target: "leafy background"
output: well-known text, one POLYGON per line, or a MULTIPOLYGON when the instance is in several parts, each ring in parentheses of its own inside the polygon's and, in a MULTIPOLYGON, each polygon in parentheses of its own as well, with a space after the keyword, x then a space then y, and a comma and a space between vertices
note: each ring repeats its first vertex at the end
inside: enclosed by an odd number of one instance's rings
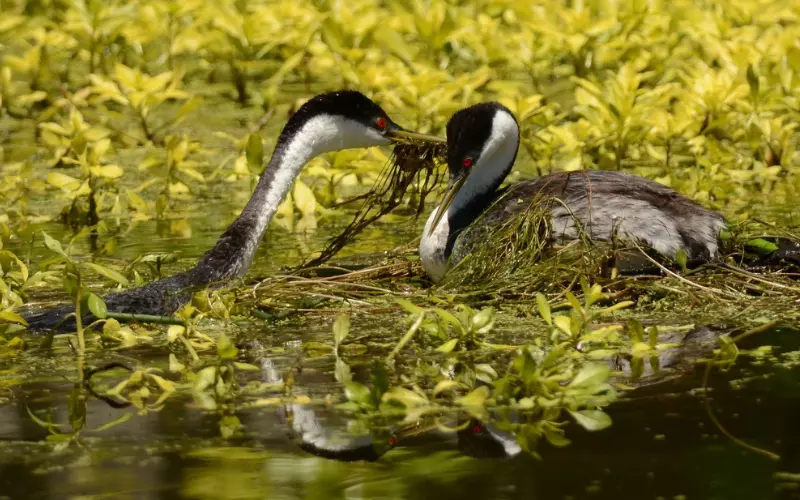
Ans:
MULTIPOLYGON (((513 110, 523 124, 521 152, 512 179, 563 170, 618 169, 659 180, 735 221, 758 218, 786 227, 798 224, 800 76, 800 4, 789 0, 659 1, 375 1, 22 1, 0 0, 0 306, 2 322, 15 322, 14 312, 22 303, 51 295, 74 257, 93 284, 134 284, 190 265, 242 208, 288 114, 317 92, 345 87, 358 89, 376 99, 401 126, 442 135, 449 115, 466 105, 494 98, 513 110), (43 242, 41 228, 57 237, 43 242)), ((598 318, 632 305, 625 301, 599 309, 597 302, 610 302, 598 286, 582 282, 583 304, 572 294, 551 310, 546 297, 512 312, 458 308, 422 308, 406 302, 408 330, 396 345, 398 315, 354 319, 353 328, 337 318, 331 347, 330 316, 269 331, 274 348, 305 334, 327 342, 306 342, 301 352, 324 351, 331 366, 323 370, 347 388, 348 409, 371 416, 387 401, 399 402, 416 415, 441 408, 442 393, 450 404, 481 409, 500 396, 523 408, 546 401, 587 428, 607 427, 611 420, 600 409, 612 399, 607 370, 598 370, 574 346, 587 339, 639 361, 632 371, 657 364, 658 331, 633 323, 595 328, 598 318), (433 363, 413 367, 381 395, 362 375, 375 350, 390 360, 403 349, 445 356, 454 367, 476 351, 493 363, 468 362, 457 380, 445 381, 433 363), (510 345, 488 346, 486 336, 495 321, 510 345), (495 383, 496 393, 475 387, 479 379, 495 383), (561 348, 543 360, 543 348, 561 348)), ((241 407, 274 409, 281 399, 262 396, 275 388, 247 378, 252 369, 224 333, 231 327, 192 322, 161 329, 132 328, 108 321, 100 338, 89 338, 89 362, 106 359, 100 344, 122 350, 149 345, 134 371, 108 390, 134 404, 141 421, 152 422, 168 400, 180 400, 164 413, 184 415, 183 400, 171 396, 191 394, 199 408, 217 414, 212 433, 226 438, 242 434, 241 407)), ((387 151, 377 148, 326 155, 310 163, 281 209, 259 259, 261 270, 297 263, 315 249, 348 212, 337 203, 370 187, 387 160, 387 151)), ((87 410, 73 401, 86 396, 79 385, 63 384, 29 415, 65 453, 81 454, 65 446, 83 434, 116 426, 130 430, 130 415, 89 408, 93 428, 86 428, 87 410), (63 393, 69 393, 68 416, 55 425, 45 418, 51 408, 64 409, 63 393)), ((0 398, 11 398, 11 389, 53 373, 75 375, 84 369, 67 344, 57 344, 55 360, 25 350, 26 340, 16 337, 3 346, 0 398)), ((355 254, 406 242, 418 235, 418 227, 391 215, 347 251, 355 254)), ((548 410, 521 432, 520 442, 532 450, 541 436, 555 446, 567 444, 558 414, 548 410)), ((219 491, 223 476, 200 469, 191 488, 197 496, 219 491)), ((228 318, 230 299, 209 297, 193 303, 202 314, 228 318)), ((460 461, 421 460, 404 473, 417 476, 460 461)), ((329 387, 318 384, 312 394, 315 402, 327 401, 329 387)), ((677 309, 643 301, 649 312, 677 309)), ((739 352, 729 343, 722 353, 735 359, 739 352)), ((726 314, 741 309, 739 302, 725 305, 726 314)), ((715 298, 701 295, 701 306, 717 303, 715 298)), ((442 471, 443 481, 462 476, 442 471)))

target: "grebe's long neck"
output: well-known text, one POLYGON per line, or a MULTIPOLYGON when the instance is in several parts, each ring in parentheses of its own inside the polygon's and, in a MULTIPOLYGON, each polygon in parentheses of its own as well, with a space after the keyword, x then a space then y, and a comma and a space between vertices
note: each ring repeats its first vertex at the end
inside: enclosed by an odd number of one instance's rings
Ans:
POLYGON ((364 134, 363 130, 356 130, 357 125, 324 114, 308 120, 301 128, 286 127, 279 138, 271 159, 261 176, 252 196, 240 215, 226 230, 213 248, 209 250, 191 272, 197 281, 207 283, 244 275, 248 270, 269 223, 302 169, 311 159, 325 152, 349 148, 376 145, 376 138, 366 138, 362 144, 357 137, 364 134))
POLYGON ((427 274, 435 281, 439 281, 444 275, 448 266, 451 253, 460 233, 469 226, 489 207, 499 194, 498 189, 513 167, 519 144, 519 130, 516 120, 507 112, 497 112, 493 118, 492 132, 485 145, 478 161, 474 166, 468 177, 434 230, 430 228, 440 207, 436 207, 427 220, 420 245, 420 257, 427 274))

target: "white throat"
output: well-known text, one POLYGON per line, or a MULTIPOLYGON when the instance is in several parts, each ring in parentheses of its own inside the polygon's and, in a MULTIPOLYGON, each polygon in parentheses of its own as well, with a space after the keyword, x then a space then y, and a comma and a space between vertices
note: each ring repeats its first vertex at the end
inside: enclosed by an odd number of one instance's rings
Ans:
POLYGON ((262 237, 268 224, 276 212, 278 207, 290 190, 295 179, 306 164, 315 157, 327 152, 389 144, 389 140, 378 132, 358 122, 334 115, 319 115, 307 121, 284 148, 277 164, 270 163, 269 168, 277 168, 272 182, 269 186, 263 199, 252 198, 251 203, 256 202, 258 242, 262 237))
POLYGON ((447 212, 431 234, 430 227, 439 208, 435 208, 427 220, 420 244, 420 258, 426 272, 434 282, 440 281, 449 267, 457 262, 451 262, 445 253, 451 230, 450 219, 468 206, 473 199, 500 184, 507 174, 516 155, 519 144, 519 128, 514 117, 504 111, 497 111, 493 117, 491 133, 482 150, 466 181, 456 195, 447 212))
POLYGON ((300 129, 296 131, 289 141, 276 149, 270 162, 263 173, 254 193, 237 221, 246 220, 250 225, 244 246, 236 256, 236 263, 229 272, 240 276, 246 273, 267 228, 282 201, 290 191, 295 179, 306 164, 315 157, 327 152, 389 144, 389 140, 377 131, 356 121, 333 115, 319 115, 307 121, 300 129))

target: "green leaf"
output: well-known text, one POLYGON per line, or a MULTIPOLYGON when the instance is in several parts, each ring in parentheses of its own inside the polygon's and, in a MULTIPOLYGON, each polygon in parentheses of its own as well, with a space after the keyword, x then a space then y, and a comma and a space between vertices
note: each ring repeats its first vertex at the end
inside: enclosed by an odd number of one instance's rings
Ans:
POLYGON ((463 332, 463 327, 458 319, 451 313, 445 310, 438 308, 434 308, 433 311, 443 320, 451 325, 455 328, 460 332, 463 332))
POLYGON ((19 315, 11 311, 0 311, 0 322, 11 323, 19 324, 24 326, 28 326, 28 325, 25 319, 19 315))
POLYGON ((202 96, 195 96, 190 99, 182 104, 177 113, 175 119, 177 121, 181 121, 189 114, 200 107, 203 103, 203 99, 202 96))
POLYGON ((453 351, 453 350, 457 345, 459 341, 457 337, 446 342, 435 349, 438 353, 439 352, 447 354, 453 351))
POLYGON ((217 342, 217 353, 218 357, 222 360, 231 360, 235 359, 238 353, 238 349, 234 346, 230 339, 223 332, 219 338, 217 342))
POLYGON ((88 297, 88 307, 91 313, 96 317, 100 319, 105 319, 107 315, 107 306, 101 297, 91 292, 88 297))
POLYGON ((411 390, 401 387, 395 386, 383 394, 382 401, 395 401, 399 402, 408 408, 411 408, 426 404, 428 403, 427 399, 423 396, 411 390))
POLYGON ((371 398, 370 390, 362 384, 353 381, 345 382, 345 395, 348 400, 363 405, 369 405, 371 398))
POLYGON ((51 432, 55 432, 55 430, 66 426, 66 424, 56 424, 49 422, 47 422, 37 417, 30 409, 26 404, 26 410, 33 421, 38 425, 44 428, 46 428, 51 432))
POLYGON ((312 217, 316 211, 317 203, 316 198, 313 192, 306 184, 299 180, 296 180, 293 191, 293 197, 294 203, 300 213, 305 217, 312 217))
POLYGON ((337 357, 335 364, 335 377, 338 382, 343 383, 349 383, 352 379, 351 371, 349 365, 341 359, 337 357))
POLYGON ((557 327, 565 333, 570 336, 572 336, 571 325, 571 321, 569 317, 564 315, 560 315, 553 318, 553 321, 556 327, 557 327))
POLYGON ((574 311, 578 313, 583 313, 583 308, 578 300, 575 295, 568 291, 565 295, 567 300, 574 311))
POLYGON ((474 407, 483 406, 490 393, 489 387, 485 386, 480 386, 464 396, 455 400, 455 403, 467 407, 474 407))
POLYGON ((536 300, 539 313, 543 320, 549 325, 553 325, 551 314, 551 310, 548 302, 543 293, 537 292, 536 296, 536 300))
POLYGON ((129 286, 129 280, 123 275, 118 272, 104 266, 88 262, 83 263, 84 266, 105 277, 125 286, 129 286))
POLYGON ((102 425, 92 430, 94 432, 100 432, 111 428, 122 423, 126 422, 132 418, 133 413, 127 411, 126 413, 117 418, 102 425))
POLYGON ((255 365, 248 363, 238 362, 234 362, 233 367, 238 371, 258 372, 262 369, 255 365))
POLYGON ((54 239, 45 232, 43 230, 42 232, 44 239, 45 245, 49 250, 62 256, 68 258, 67 254, 64 251, 60 242, 54 239))
POLYGON ((588 410, 574 411, 568 410, 571 415, 579 425, 590 431, 598 431, 609 427, 612 423, 611 419, 607 414, 600 410, 588 410))
POLYGON ((169 371, 175 373, 179 373, 183 372, 186 368, 184 364, 180 363, 174 353, 170 353, 169 358, 169 371))
POLYGON ((416 315, 420 314, 424 314, 425 310, 407 300, 399 298, 395 298, 395 302, 402 307, 407 311, 412 314, 416 315))
POLYGON ((177 338, 185 333, 185 327, 181 325, 171 325, 167 331, 167 337, 169 342, 174 342, 177 338))
POLYGON ((759 254, 763 255, 772 253, 776 251, 779 247, 774 243, 769 241, 762 238, 755 238, 745 242, 745 246, 748 250, 753 251, 759 254))
POLYGON ((679 248, 676 253, 676 260, 679 266, 681 267, 682 271, 686 272, 687 268, 687 255, 683 248, 679 248))
POLYGON ((493 308, 487 306, 472 317, 473 330, 477 333, 484 334, 489 332, 493 327, 495 316, 495 312, 493 308))
POLYGON ((258 133, 253 133, 248 136, 246 148, 246 158, 251 171, 255 172, 259 172, 263 165, 263 157, 264 153, 262 139, 258 133))
POLYGON ((56 172, 52 172, 47 175, 46 180, 50 185, 68 192, 77 190, 82 185, 80 180, 62 173, 56 172))
POLYGON ((628 333, 632 342, 644 342, 644 330, 642 324, 638 320, 634 319, 629 319, 627 322, 628 329, 628 333))
POLYGON ((584 366, 574 378, 569 385, 569 387, 585 386, 589 386, 605 382, 608 378, 610 373, 610 369, 607 365, 598 363, 589 363, 584 366))
POLYGON ((333 326, 334 339, 337 350, 339 346, 345 339, 348 336, 350 327, 350 320, 348 315, 344 314, 339 314, 336 319, 333 326))
POLYGON ((757 99, 759 92, 759 79, 752 64, 747 67, 746 75, 748 84, 750 88, 751 97, 755 100, 757 99))
POLYGON ((653 326, 648 329, 648 343, 651 348, 655 348, 658 342, 659 338, 659 332, 657 326, 653 326))
POLYGON ((436 385, 433 391, 433 395, 438 395, 443 392, 457 389, 461 387, 461 384, 453 380, 442 380, 436 385))
POLYGON ((564 436, 564 431, 561 429, 546 428, 544 432, 544 436, 548 442, 552 445, 556 447, 564 447, 570 444, 572 442, 564 436))

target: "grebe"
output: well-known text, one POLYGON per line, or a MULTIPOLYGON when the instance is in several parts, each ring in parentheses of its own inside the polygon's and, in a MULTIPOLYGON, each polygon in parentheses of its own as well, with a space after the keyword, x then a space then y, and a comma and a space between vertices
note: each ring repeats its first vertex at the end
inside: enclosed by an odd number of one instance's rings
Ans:
MULTIPOLYGON (((196 266, 189 270, 135 289, 109 295, 105 299, 109 311, 121 313, 154 314, 171 314, 191 297, 192 289, 244 275, 248 269, 270 221, 305 164, 315 157, 327 152, 384 145, 399 139, 439 140, 431 137, 406 131, 390 119, 383 109, 360 92, 345 90, 317 95, 301 106, 290 118, 280 134, 270 161, 261 176, 252 196, 239 217, 227 228, 214 247, 208 250, 196 266)), ((52 328, 59 324, 65 316, 75 309, 71 306, 63 306, 36 313, 26 318, 31 331, 52 328)), ((75 323, 71 321, 61 326, 65 328, 75 323)))
POLYGON ((679 250, 685 252, 688 261, 707 261, 717 254, 719 233, 727 224, 722 216, 697 204, 668 187, 647 179, 615 171, 584 171, 555 173, 535 179, 518 182, 503 189, 498 189, 514 165, 519 145, 519 126, 512 112, 499 103, 485 102, 460 110, 453 115, 447 124, 448 162, 450 183, 441 203, 428 217, 420 245, 420 256, 426 272, 433 281, 440 281, 448 269, 463 259, 476 245, 487 244, 484 231, 474 229, 495 225, 527 209, 540 196, 549 214, 553 240, 563 242, 578 239, 582 233, 594 240, 610 241, 616 237, 642 242, 665 256, 675 258, 679 250))

